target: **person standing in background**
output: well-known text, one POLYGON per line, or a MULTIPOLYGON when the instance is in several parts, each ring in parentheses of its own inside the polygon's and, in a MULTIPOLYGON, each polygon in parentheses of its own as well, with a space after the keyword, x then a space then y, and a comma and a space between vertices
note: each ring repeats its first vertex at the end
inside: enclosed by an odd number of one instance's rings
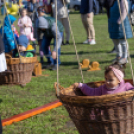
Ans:
POLYGON ((44 15, 44 11, 43 7, 38 7, 38 11, 39 17, 37 23, 38 31, 36 32, 38 32, 37 36, 38 34, 38 39, 39 43, 41 40, 41 48, 43 51, 43 52, 47 59, 48 66, 45 68, 49 68, 51 70, 56 70, 57 68, 57 59, 56 42, 56 32, 57 34, 57 39, 58 55, 58 65, 60 65, 61 64, 60 59, 60 53, 62 40, 63 32, 64 28, 63 30, 63 26, 58 20, 57 23, 57 32, 56 30, 56 26, 55 19, 51 17, 47 17, 44 15), (50 49, 51 40, 54 39, 54 48, 51 52, 50 49), (43 38, 42 36, 43 34, 43 38))
POLYGON ((83 44, 87 44, 94 45, 96 44, 95 39, 95 32, 93 23, 94 13, 93 14, 94 9, 93 8, 94 0, 81 0, 81 6, 80 10, 82 22, 85 29, 87 33, 87 40, 83 42, 83 44))
POLYGON ((98 12, 103 14, 104 13, 103 9, 103 5, 101 1, 104 1, 102 0, 99 1, 99 5, 100 11, 98 12))
MULTIPOLYGON (((66 35, 65 41, 66 40, 64 44, 64 36, 63 34, 63 39, 62 44, 65 45, 69 45, 70 35, 69 25, 68 16, 68 11, 67 6, 70 2, 70 0, 63 0, 65 1, 61 0, 57 0, 57 19, 61 22, 64 27, 66 35), (65 3, 65 8, 64 5, 64 1, 65 3)), ((50 2, 52 5, 52 7, 53 17, 56 18, 55 9, 55 0, 51 0, 50 2)))
POLYGON ((32 29, 33 29, 32 25, 32 21, 31 21, 30 17, 27 16, 27 11, 25 8, 21 10, 21 16, 18 21, 18 25, 20 28, 20 34, 22 35, 26 35, 30 42, 31 41, 35 41, 34 37, 33 39, 33 34, 32 29))
POLYGON ((112 40, 114 44, 116 52, 117 52, 116 57, 112 62, 115 63, 121 64, 125 64, 127 63, 128 51, 127 52, 128 42, 125 40, 133 37, 133 35, 130 22, 129 23, 129 19, 127 15, 127 14, 129 15, 130 14, 131 4, 130 0, 120 0, 118 4, 118 1, 116 0, 105 0, 103 4, 107 11, 108 21, 108 26, 109 36, 112 40), (123 27, 125 31, 125 35, 124 36, 123 27), (124 23, 124 27, 122 25, 122 23, 124 23), (120 4, 120 9, 119 7, 120 4), (121 15, 120 13, 121 11, 121 15))

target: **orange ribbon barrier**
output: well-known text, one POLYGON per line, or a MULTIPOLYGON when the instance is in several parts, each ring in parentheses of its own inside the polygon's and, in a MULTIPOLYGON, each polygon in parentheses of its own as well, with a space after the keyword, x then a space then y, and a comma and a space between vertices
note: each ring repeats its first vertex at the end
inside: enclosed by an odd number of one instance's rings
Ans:
POLYGON ((47 111, 54 108, 61 106, 62 105, 61 101, 60 103, 58 99, 57 101, 52 102, 43 106, 39 107, 36 108, 25 112, 17 115, 15 115, 9 118, 5 119, 2 120, 2 126, 11 125, 12 123, 20 121, 28 118, 35 115, 40 114, 43 112, 47 111))

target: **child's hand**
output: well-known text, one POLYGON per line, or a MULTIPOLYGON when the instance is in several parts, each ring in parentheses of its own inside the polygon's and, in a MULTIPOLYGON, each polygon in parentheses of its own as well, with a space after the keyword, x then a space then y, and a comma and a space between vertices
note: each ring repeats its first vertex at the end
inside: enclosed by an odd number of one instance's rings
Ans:
POLYGON ((79 83, 75 83, 72 85, 74 89, 75 91, 77 87, 78 89, 79 83))
POLYGON ((55 59, 57 58, 57 55, 55 51, 52 51, 52 58, 55 59))
POLYGON ((26 27, 28 27, 28 25, 26 24, 23 25, 26 27))

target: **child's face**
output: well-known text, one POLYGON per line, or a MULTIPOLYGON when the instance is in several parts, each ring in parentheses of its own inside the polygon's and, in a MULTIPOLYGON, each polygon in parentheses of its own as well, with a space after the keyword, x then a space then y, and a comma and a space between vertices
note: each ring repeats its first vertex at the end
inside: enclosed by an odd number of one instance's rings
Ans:
POLYGON ((25 51, 26 51, 26 48, 23 46, 19 45, 18 48, 20 52, 25 51))
POLYGON ((115 87, 120 83, 118 79, 114 74, 113 71, 111 71, 105 75, 105 80, 107 89, 108 88, 114 88, 115 87))
POLYGON ((44 16, 44 13, 40 11, 38 11, 39 16, 44 16))
POLYGON ((27 11, 25 9, 24 11, 23 9, 22 14, 23 17, 27 15, 27 11))

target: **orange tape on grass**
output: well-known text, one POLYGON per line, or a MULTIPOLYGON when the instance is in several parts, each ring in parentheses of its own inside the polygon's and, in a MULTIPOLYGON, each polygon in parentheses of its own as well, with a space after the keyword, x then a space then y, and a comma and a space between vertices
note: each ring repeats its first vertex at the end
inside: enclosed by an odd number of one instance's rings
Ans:
POLYGON ((54 108, 61 106, 62 105, 61 101, 60 103, 58 99, 57 101, 52 102, 43 106, 33 109, 17 115, 15 115, 9 118, 5 119, 2 120, 2 126, 11 125, 12 123, 20 121, 28 118, 35 115, 40 114, 43 112, 47 111, 54 108))

